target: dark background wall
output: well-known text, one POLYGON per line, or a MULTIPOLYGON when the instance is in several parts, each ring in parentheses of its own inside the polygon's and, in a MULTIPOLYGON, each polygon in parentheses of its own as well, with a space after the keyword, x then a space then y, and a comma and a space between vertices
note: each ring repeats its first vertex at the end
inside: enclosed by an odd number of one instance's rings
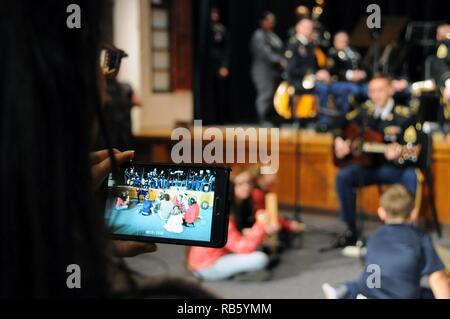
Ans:
MULTIPOLYGON (((275 32, 286 41, 288 31, 295 23, 294 9, 302 3, 312 7, 315 1, 282 0, 218 0, 213 2, 220 10, 222 14, 222 21, 227 27, 230 34, 231 44, 231 57, 229 89, 229 100, 228 123, 251 123, 255 120, 254 97, 255 93, 250 76, 251 57, 249 51, 249 43, 252 33, 258 26, 258 19, 265 10, 274 11, 278 21, 275 32)), ((333 33, 339 30, 353 31, 361 16, 366 15, 366 9, 369 4, 374 3, 380 5, 383 16, 405 16, 411 21, 433 20, 438 21, 448 21, 449 17, 446 1, 433 1, 369 0, 328 0, 325 4, 324 12, 321 18, 322 23, 333 33)), ((206 79, 201 75, 206 73, 207 65, 206 61, 208 41, 204 40, 205 30, 208 29, 209 17, 204 15, 210 6, 210 0, 196 0, 194 6, 194 19, 196 34, 194 42, 195 54, 194 104, 195 118, 207 118, 212 109, 205 111, 205 107, 202 88, 206 79)))

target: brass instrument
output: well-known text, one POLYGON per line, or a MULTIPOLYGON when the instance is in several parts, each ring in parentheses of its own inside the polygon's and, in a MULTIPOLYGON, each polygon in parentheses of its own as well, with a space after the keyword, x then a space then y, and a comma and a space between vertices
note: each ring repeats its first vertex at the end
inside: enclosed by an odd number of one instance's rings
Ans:
POLYGON ((447 121, 450 120, 450 100, 445 98, 444 89, 445 88, 441 88, 441 103, 444 109, 443 108, 444 117, 447 121))
POLYGON ((436 91, 437 87, 436 82, 433 80, 424 80, 426 81, 422 81, 416 82, 411 85, 411 89, 412 95, 417 96, 419 96, 425 93, 432 93, 436 91))
MULTIPOLYGON (((420 96, 425 93, 433 93, 437 91, 438 91, 438 87, 434 79, 430 79, 428 80, 416 82, 411 85, 411 89, 412 95, 417 97, 420 96)), ((444 95, 444 88, 440 88, 439 92, 440 96, 441 104, 443 108, 443 112, 444 116, 445 119, 450 120, 450 100, 446 99, 444 95)))
POLYGON ((323 12, 324 4, 325 6, 325 1, 323 0, 316 0, 315 2, 315 6, 312 11, 312 19, 316 21, 320 18, 323 12))

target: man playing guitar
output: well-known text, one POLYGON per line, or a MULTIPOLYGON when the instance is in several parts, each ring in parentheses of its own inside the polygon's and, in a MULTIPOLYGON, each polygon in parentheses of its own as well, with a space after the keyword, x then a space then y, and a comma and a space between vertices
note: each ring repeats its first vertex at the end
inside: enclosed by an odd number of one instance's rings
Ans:
MULTIPOLYGON (((334 144, 335 159, 338 163, 350 158, 349 165, 342 168, 337 176, 336 185, 338 195, 340 202, 340 212, 341 220, 349 227, 338 239, 333 246, 337 248, 356 244, 358 236, 356 226, 356 192, 359 187, 377 184, 403 184, 414 197, 416 191, 418 179, 415 167, 418 158, 420 146, 418 146, 420 124, 416 125, 415 115, 408 107, 396 105, 393 99, 394 91, 389 78, 384 75, 376 75, 369 83, 369 100, 360 107, 346 115, 344 129, 337 132, 334 144), (369 130, 374 134, 379 134, 380 140, 378 146, 373 143, 366 144, 379 151, 372 151, 380 155, 371 155, 371 162, 365 161, 358 162, 354 144, 343 132, 351 126, 358 127, 362 140, 369 130)), ((360 147, 360 153, 368 156, 366 152, 371 152, 369 147, 360 147)))

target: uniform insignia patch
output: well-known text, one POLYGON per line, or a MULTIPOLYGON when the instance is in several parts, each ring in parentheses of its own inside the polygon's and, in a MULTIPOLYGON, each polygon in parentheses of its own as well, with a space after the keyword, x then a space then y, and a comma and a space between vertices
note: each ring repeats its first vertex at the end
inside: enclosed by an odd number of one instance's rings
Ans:
POLYGON ((437 53, 437 57, 440 59, 445 59, 447 57, 448 53, 448 49, 446 45, 445 44, 441 44, 438 48, 437 53))
POLYGON ((359 115, 360 111, 359 109, 356 109, 352 111, 351 112, 346 114, 346 118, 349 122, 350 121, 354 119, 359 115))
POLYGON ((285 52, 285 56, 287 59, 291 59, 293 56, 293 52, 290 50, 289 50, 285 52))
POLYGON ((422 124, 421 123, 417 123, 416 126, 417 131, 421 131, 422 129, 422 124))
POLYGON ((417 134, 416 130, 414 126, 410 126, 409 128, 405 130, 404 135, 404 141, 409 144, 413 144, 417 142, 417 134))
POLYGON ((402 106, 398 106, 395 108, 395 112, 400 115, 404 117, 410 117, 410 112, 411 114, 409 107, 402 106))
POLYGON ((401 128, 397 126, 389 126, 384 129, 385 136, 386 135, 396 135, 400 133, 401 132, 401 128))

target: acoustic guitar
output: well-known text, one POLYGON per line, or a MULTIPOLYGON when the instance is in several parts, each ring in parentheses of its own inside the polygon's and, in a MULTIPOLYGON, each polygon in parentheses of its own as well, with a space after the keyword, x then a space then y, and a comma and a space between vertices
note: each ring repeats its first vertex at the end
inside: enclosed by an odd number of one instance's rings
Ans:
MULTIPOLYGON (((384 143, 384 137, 381 133, 369 128, 362 129, 361 127, 355 124, 349 124, 345 130, 343 139, 347 142, 350 147, 351 153, 343 159, 338 159, 333 148, 334 160, 334 164, 338 167, 344 167, 353 164, 357 164, 368 167, 373 166, 376 160, 376 155, 384 154, 388 148, 388 144, 384 143)), ((418 162, 422 148, 420 145, 408 144, 406 145, 398 145, 398 151, 400 155, 398 162, 400 165, 405 163, 407 161, 418 162)))

